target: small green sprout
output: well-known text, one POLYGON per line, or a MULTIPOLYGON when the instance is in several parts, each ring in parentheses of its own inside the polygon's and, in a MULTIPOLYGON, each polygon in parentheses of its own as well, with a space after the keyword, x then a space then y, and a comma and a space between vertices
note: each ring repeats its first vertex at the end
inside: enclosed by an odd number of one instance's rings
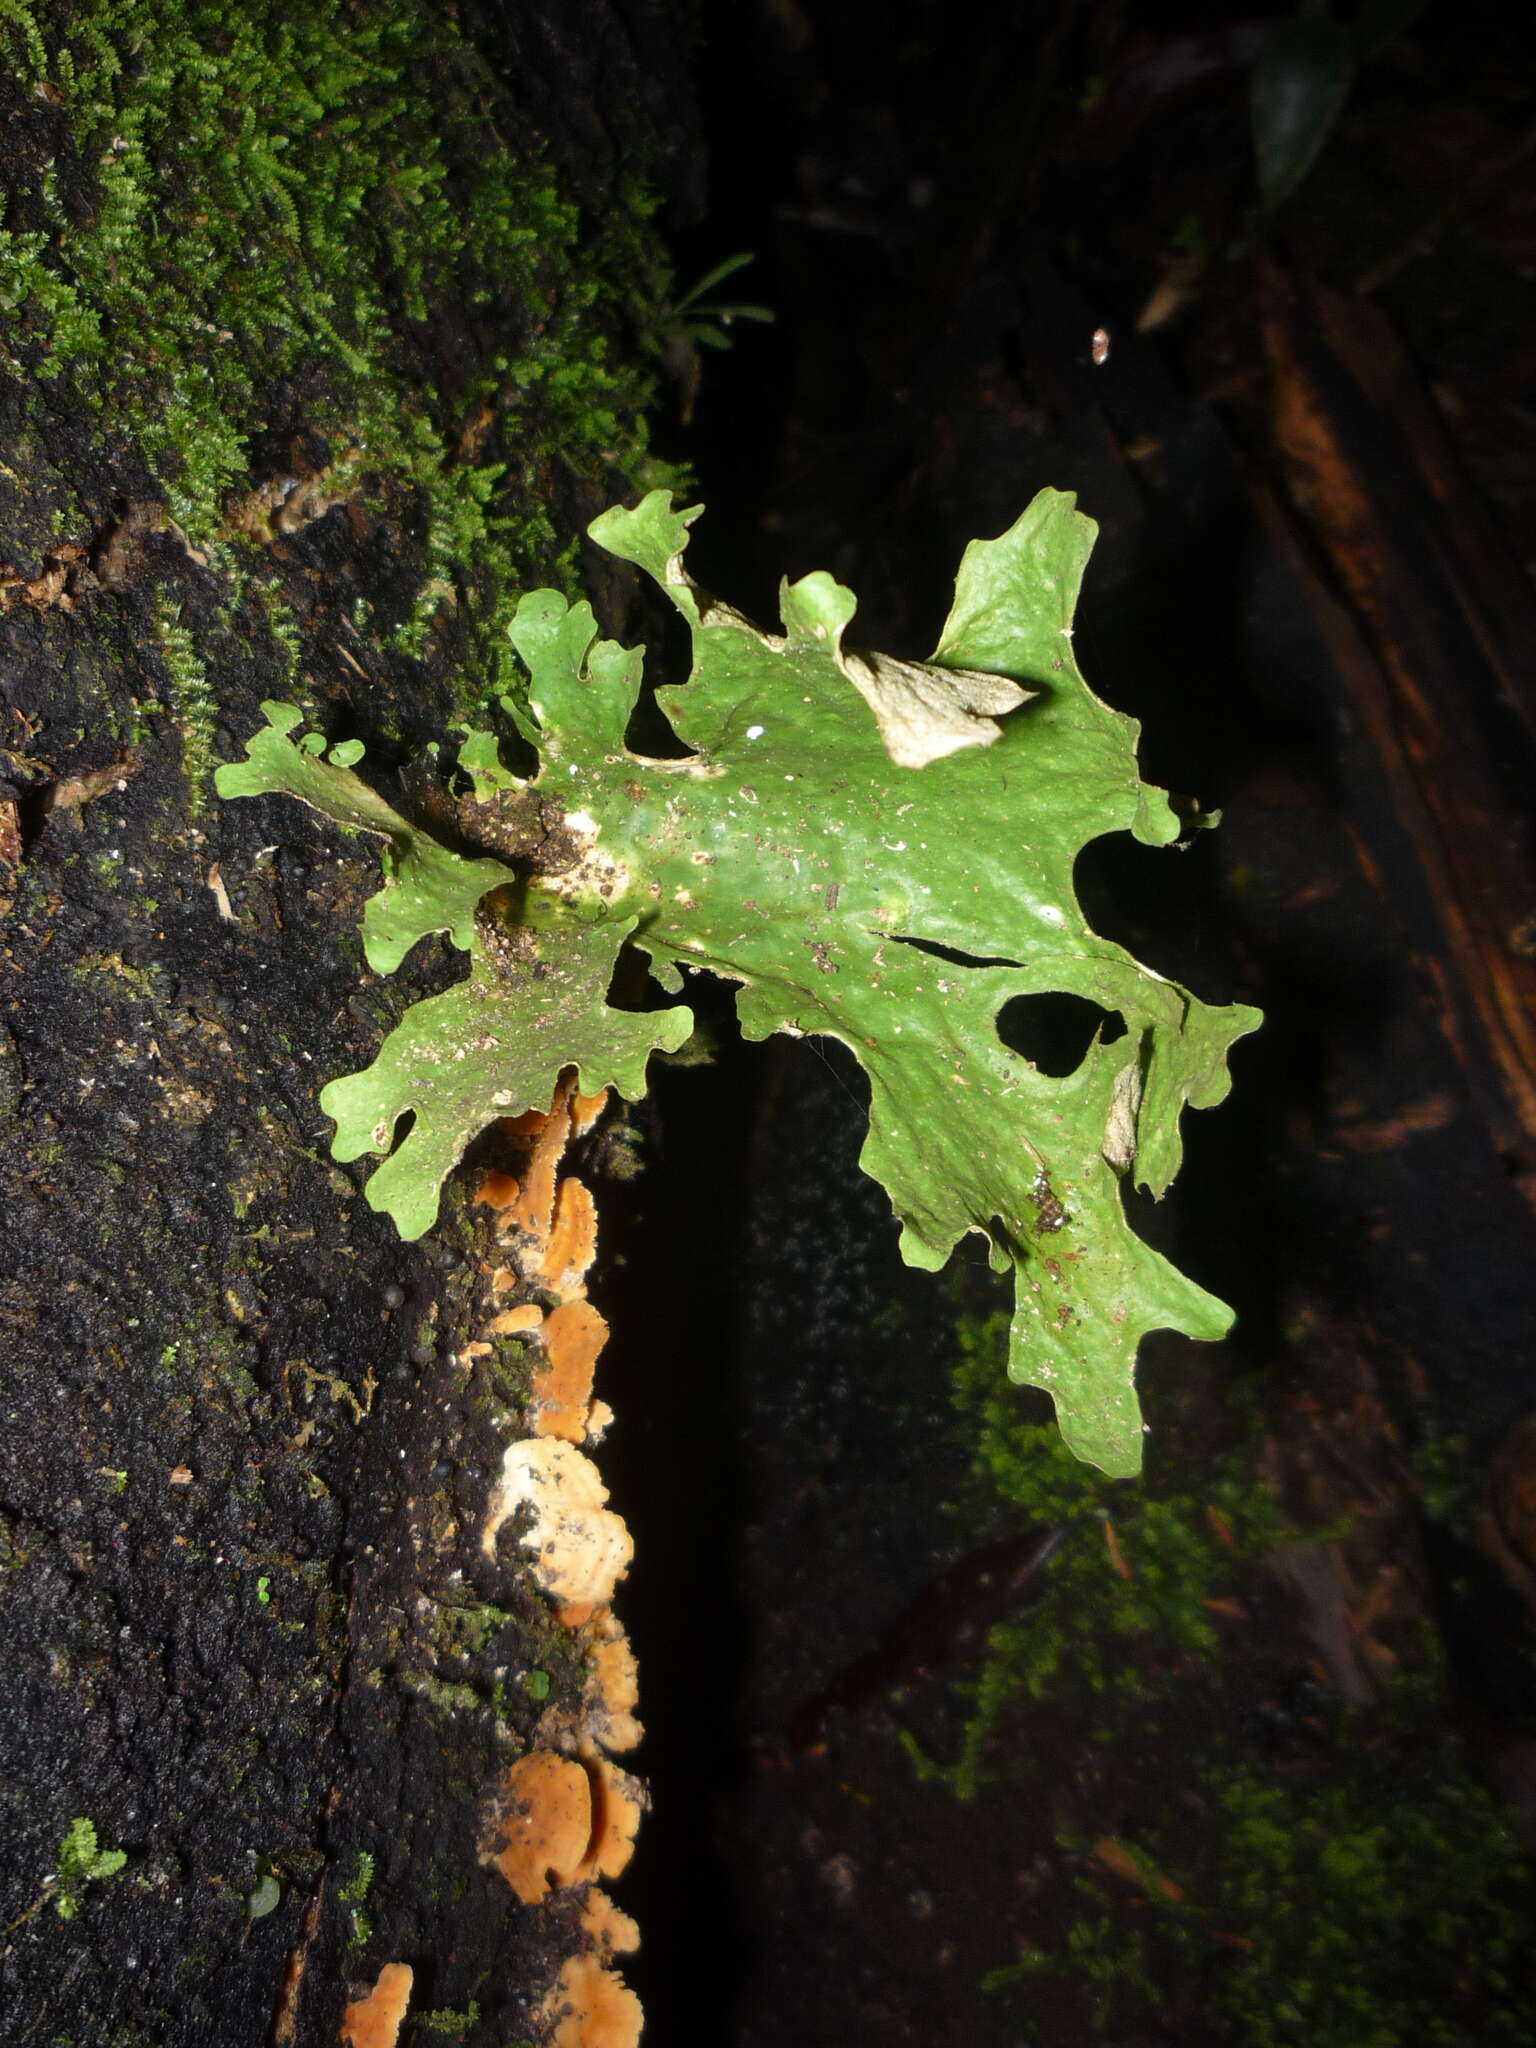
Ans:
POLYGON ((355 1950, 365 1948, 372 1935, 373 1927, 372 1917, 364 1906, 373 1883, 375 1871, 375 1859, 369 1852, 359 1851, 354 1858, 352 1875, 338 1890, 338 1899, 350 1909, 352 1925, 348 1946, 355 1950))
POLYGON ((415 2022, 420 2028, 447 2036, 462 2036, 478 2021, 480 2012, 478 2002, 471 1997, 463 2011, 445 2008, 421 2014, 415 2022))
POLYGON ((339 1889, 338 1896, 342 1902, 355 1906, 361 1905, 367 1898, 373 1882, 375 1871, 375 1859, 372 1854, 364 1851, 355 1856, 352 1877, 339 1889))
POLYGON ((721 283, 754 260, 750 252, 739 252, 714 267, 686 293, 667 308, 662 335, 663 356, 668 372, 679 388, 681 422, 686 426, 691 420, 701 380, 700 347, 726 351, 734 345, 729 329, 738 321, 772 323, 775 317, 770 309, 758 304, 715 302, 706 297, 721 283))
POLYGON ((51 1896, 60 1919, 71 1919, 76 1917, 88 1886, 116 1875, 126 1865, 127 1855, 122 1849, 103 1850, 99 1848, 97 1831, 93 1822, 85 1818, 75 1818, 70 1823, 57 1851, 57 1865, 51 1880, 45 1880, 45 1891, 21 1918, 25 1919, 51 1896))
POLYGON ((738 252, 714 267, 670 308, 670 326, 690 343, 724 350, 734 345, 727 331, 737 320, 771 325, 775 318, 772 310, 759 304, 708 302, 706 294, 755 260, 752 252, 738 252))

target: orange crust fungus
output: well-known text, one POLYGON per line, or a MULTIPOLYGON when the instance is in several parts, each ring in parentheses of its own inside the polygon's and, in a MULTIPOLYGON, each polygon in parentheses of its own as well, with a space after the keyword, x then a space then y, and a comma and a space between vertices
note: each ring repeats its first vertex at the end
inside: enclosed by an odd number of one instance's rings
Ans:
POLYGON ((372 1990, 361 2000, 347 2005, 341 2017, 338 2039, 347 2048, 395 2048, 408 2008, 413 1986, 413 1969, 405 1963, 388 1963, 383 1966, 372 1990))
POLYGON ((586 1300, 568 1300, 551 1312, 540 1330, 546 1359, 533 1375, 529 1406, 534 1434, 578 1442, 588 1435, 596 1360, 609 1336, 608 1323, 586 1300))
POLYGON ((540 2014, 546 2025, 555 2022, 548 2038, 551 2048, 638 2048, 644 2018, 639 2000, 617 1973, 606 1968, 591 1953, 569 1957, 562 1969, 558 1986, 548 1994, 540 2014))
POLYGON ((493 1831, 482 1848, 482 1859, 494 1865, 523 1904, 533 1906, 545 1898, 551 1889, 574 1883, 592 1843, 593 1817, 591 1786, 587 1772, 577 1760, 540 1749, 525 1756, 509 1767, 493 1831))
MULTIPOLYGON (((528 1144, 528 1156, 520 1178, 494 1171, 484 1177, 475 1200, 498 1212, 498 1232, 505 1237, 509 1231, 520 1232, 545 1247, 559 1224, 556 1174, 570 1139, 589 1130, 607 1103, 606 1091, 591 1097, 576 1093, 573 1078, 569 1073, 557 1085, 549 1113, 532 1112, 502 1121, 503 1132, 528 1144)), ((578 1245, 583 1233, 580 1198, 569 1198, 563 1228, 570 1245, 578 1245)))
POLYGON ((517 1199, 519 1184, 514 1177, 504 1172, 492 1170, 485 1175, 475 1196, 475 1202, 499 1212, 507 1209, 517 1199))
POLYGON ((633 1952, 640 1947, 640 1931, 634 1919, 617 1907, 602 1889, 595 1885, 590 1888, 581 1923, 583 1930, 592 1941, 594 1951, 603 1961, 616 1954, 633 1952))
POLYGON ((588 1851, 579 1872, 579 1877, 618 1877, 631 1860, 644 1803, 644 1791, 638 1781, 592 1751, 586 1751, 585 1760, 592 1788, 592 1831, 588 1851))
POLYGON ((556 1173, 571 1134, 568 1085, 562 1081, 557 1087, 549 1113, 532 1112, 503 1122, 502 1128, 509 1136, 529 1142, 528 1157, 520 1179, 496 1171, 487 1175, 475 1199, 498 1212, 498 1233, 504 1237, 513 1230, 544 1243, 549 1234, 555 1197, 556 1173))
POLYGON ((640 2001, 608 1963, 639 1945, 637 1925, 591 1883, 620 1875, 632 1857, 645 1791, 603 1753, 628 1751, 641 1740, 636 1659, 608 1603, 633 1554, 633 1544, 621 1519, 606 1507, 607 1492, 597 1468, 576 1446, 605 1427, 611 1412, 592 1397, 596 1362, 609 1334, 605 1320, 585 1299, 585 1281, 596 1252, 596 1204, 582 1181, 558 1173, 569 1140, 592 1126, 607 1096, 581 1097, 569 1072, 557 1088, 549 1114, 512 1119, 503 1129, 527 1148, 520 1175, 487 1174, 477 1199, 495 1212, 494 1235, 503 1263, 486 1263, 494 1312, 483 1333, 485 1339, 527 1333, 537 1344, 528 1405, 529 1439, 507 1446, 481 1531, 482 1554, 494 1560, 502 1527, 520 1516, 519 1541, 532 1555, 532 1571, 562 1626, 579 1630, 588 1669, 580 1706, 545 1714, 537 1748, 510 1765, 479 1842, 481 1862, 496 1869, 523 1906, 537 1907, 555 1891, 588 1885, 581 1925, 587 1950, 567 1958, 537 2017, 548 2048, 637 2048, 643 2023, 640 2001), (516 1297, 540 1289, 543 1305, 516 1297))
POLYGON ((543 1311, 537 1304, 529 1302, 518 1305, 498 1315, 486 1326, 491 1335, 508 1335, 536 1331, 543 1322, 543 1311))
POLYGON ((569 1100, 572 1136, 581 1137, 591 1129, 608 1104, 608 1090, 603 1089, 589 1095, 578 1092, 573 1087, 569 1100))
POLYGON ((593 1196, 583 1182, 569 1176, 558 1183, 549 1238, 542 1262, 544 1280, 553 1291, 566 1297, 581 1290, 596 1253, 596 1211, 593 1196))
POLYGON ((637 1663, 626 1633, 610 1609, 602 1609, 591 1618, 587 1642, 588 1675, 583 1702, 583 1724, 588 1737, 613 1753, 625 1753, 638 1745, 644 1732, 634 1713, 639 1696, 637 1663))
POLYGON ((590 1750, 579 1759, 537 1749, 510 1766, 496 1808, 481 1844, 481 1861, 496 1867, 523 1905, 537 1905, 553 1891, 597 1877, 619 1876, 631 1858, 644 1797, 638 1783, 590 1750))
POLYGON ((494 1559, 500 1530, 524 1505, 533 1513, 519 1540, 534 1551, 533 1572, 541 1587, 564 1609, 583 1608, 582 1621, 594 1608, 608 1604, 633 1555, 633 1541, 621 1518, 606 1508, 607 1492, 595 1465, 572 1445, 559 1438, 533 1438, 509 1445, 481 1534, 482 1551, 494 1559))

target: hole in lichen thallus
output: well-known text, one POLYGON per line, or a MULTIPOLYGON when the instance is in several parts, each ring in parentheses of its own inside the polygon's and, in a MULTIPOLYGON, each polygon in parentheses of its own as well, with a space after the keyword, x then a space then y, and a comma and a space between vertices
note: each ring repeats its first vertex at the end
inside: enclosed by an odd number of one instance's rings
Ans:
POLYGON ((653 759, 682 759, 695 751, 679 738, 671 723, 665 691, 671 686, 685 683, 692 677, 694 656, 692 635, 686 621, 669 606, 663 610, 652 606, 647 614, 646 658, 640 688, 626 729, 625 744, 636 755, 653 759))
POLYGON ((1097 1038, 1108 1044, 1125 1035, 1124 1018, 1083 997, 1059 991, 1016 996, 1004 1005, 998 1016, 998 1033, 1007 1048, 1028 1060, 1041 1074, 1061 1078, 1074 1073, 1097 1038))

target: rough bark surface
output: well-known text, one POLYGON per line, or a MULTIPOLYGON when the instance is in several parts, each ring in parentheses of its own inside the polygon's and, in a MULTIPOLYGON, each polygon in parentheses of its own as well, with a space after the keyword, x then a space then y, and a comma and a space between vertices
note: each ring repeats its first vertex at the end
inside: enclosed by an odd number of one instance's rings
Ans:
MULTIPOLYGON (((632 479, 644 452, 635 427, 666 286, 638 181, 686 207, 695 173, 683 27, 673 10, 637 0, 420 13, 405 89, 484 158, 528 164, 582 223, 530 305, 511 302, 448 251, 431 306, 400 309, 386 356, 432 455, 424 470, 335 450, 356 385, 320 344, 268 378, 259 335, 237 325, 186 339, 189 353, 241 352, 259 403, 237 421, 236 465, 200 534, 181 508, 197 449, 158 459, 113 403, 110 367, 82 370, 51 310, 49 278, 87 294, 89 238, 100 227, 100 168, 72 120, 112 45, 124 104, 157 79, 148 40, 73 42, 91 7, 10 9, 1 155, 9 313, 0 381, 0 1119, 4 1204, 0 1801, 0 2039, 65 2044, 324 2043, 388 1960, 414 1966, 413 2014, 437 2011, 445 2034, 497 2047, 540 2030, 537 2003, 577 1941, 578 1895, 527 1908, 475 1856, 484 1801, 542 1715, 582 1693, 581 1651, 527 1575, 511 1528, 493 1560, 478 1547, 486 1493, 527 1384, 515 1344, 467 1350, 488 1316, 487 1222, 461 1192, 432 1241, 404 1247, 328 1155, 319 1083, 372 1057, 382 1024, 449 968, 424 948, 389 991, 363 973, 356 921, 376 863, 296 806, 216 803, 208 773, 257 723, 262 698, 302 695, 336 736, 358 731, 387 769, 496 678, 474 625, 487 591, 533 575, 632 479), (602 359, 604 420, 576 457, 564 447, 558 361, 530 395, 495 360, 570 309, 568 391, 602 359), (465 481, 506 527, 477 530, 478 569, 425 611, 444 491, 465 481), (127 1862, 68 1897, 59 1845, 77 1819, 127 1862), (630 256, 589 252, 615 220, 628 224, 630 256)), ((223 62, 241 18, 274 50, 306 10, 189 8, 178 25, 223 62)), ((169 171, 163 144, 155 192, 171 179, 196 265, 199 157, 169 171)), ((384 17, 409 32, 409 7, 339 10, 337 50, 384 17)), ((229 95, 232 152, 265 117, 229 95)), ((380 259, 380 303, 404 289, 380 259)), ((428 801, 406 775, 396 800, 428 801)))

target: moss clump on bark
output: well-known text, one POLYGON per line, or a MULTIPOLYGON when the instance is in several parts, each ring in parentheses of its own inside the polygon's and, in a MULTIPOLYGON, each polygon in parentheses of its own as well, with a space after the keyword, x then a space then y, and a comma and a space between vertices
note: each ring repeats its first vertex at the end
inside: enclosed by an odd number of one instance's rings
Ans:
MULTIPOLYGON (((405 0, 307 13, 272 0, 84 0, 59 31, 19 0, 0 19, 31 114, 22 146, 33 158, 0 237, 0 305, 9 317, 8 367, 43 380, 110 435, 129 500, 159 494, 191 547, 233 570, 243 541, 270 539, 340 503, 403 524, 418 539, 419 581, 387 628, 408 652, 422 652, 435 619, 472 592, 485 646, 499 642, 503 610, 521 581, 569 566, 546 502, 556 468, 609 496, 647 468, 643 420, 667 280, 649 224, 653 204, 637 180, 618 178, 596 223, 586 218, 537 145, 522 141, 505 90, 456 18, 405 0)), ((52 540, 70 531, 68 506, 47 507, 52 540)))

